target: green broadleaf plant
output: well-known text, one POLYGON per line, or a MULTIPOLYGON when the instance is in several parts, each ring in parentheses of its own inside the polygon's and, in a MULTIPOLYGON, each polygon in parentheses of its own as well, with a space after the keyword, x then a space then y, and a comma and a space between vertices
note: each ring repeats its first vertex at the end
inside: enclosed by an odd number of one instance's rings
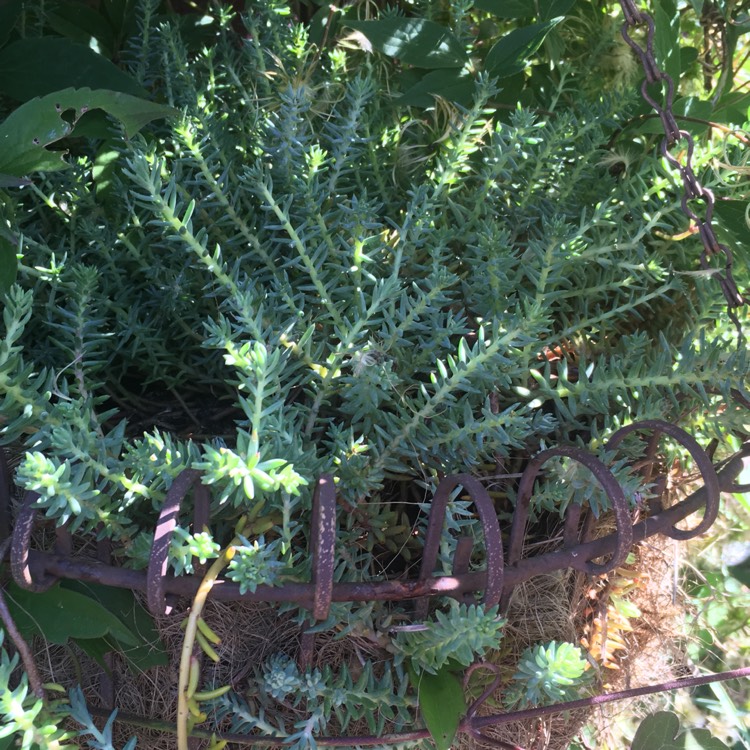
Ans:
POLYGON ((106 58, 86 46, 67 39, 54 37, 37 37, 18 40, 0 50, 0 91, 11 98, 22 102, 60 90, 87 87, 93 89, 115 91, 136 98, 145 98, 148 92, 131 76, 123 71, 106 58))
POLYGON ((681 727, 679 717, 672 712, 660 711, 644 718, 637 730, 631 746, 631 750, 728 750, 728 746, 718 739, 712 736, 707 729, 698 729, 680 732, 681 727))
POLYGON ((388 18, 374 21, 360 21, 344 20, 343 24, 361 33, 379 52, 398 59, 405 63, 422 68, 453 68, 462 66, 469 60, 460 41, 446 28, 434 22, 423 19, 409 18, 388 18))
POLYGON ((73 581, 67 581, 41 593, 29 592, 10 582, 6 594, 10 612, 21 633, 26 637, 36 634, 42 635, 49 643, 64 644, 72 640, 103 665, 103 654, 114 650, 123 654, 133 669, 142 670, 165 662, 165 656, 151 618, 136 601, 131 591, 73 581))
POLYGON ((12 112, 0 126, 0 173, 21 176, 37 171, 52 171, 65 168, 64 152, 51 152, 47 147, 72 134, 76 123, 86 112, 96 109, 103 110, 121 122, 126 137, 131 137, 145 125, 155 119, 174 116, 177 112, 172 108, 116 91, 68 88, 27 102, 12 112))
POLYGON ((459 676, 446 665, 434 674, 427 672, 417 672, 410 666, 409 673, 412 684, 418 695, 420 712, 437 750, 450 750, 461 720, 467 709, 465 693, 459 676))
POLYGON ((499 40, 490 50, 485 61, 485 70, 492 75, 501 78, 509 77, 523 70, 528 60, 539 48, 550 31, 563 20, 562 16, 514 30, 499 40))

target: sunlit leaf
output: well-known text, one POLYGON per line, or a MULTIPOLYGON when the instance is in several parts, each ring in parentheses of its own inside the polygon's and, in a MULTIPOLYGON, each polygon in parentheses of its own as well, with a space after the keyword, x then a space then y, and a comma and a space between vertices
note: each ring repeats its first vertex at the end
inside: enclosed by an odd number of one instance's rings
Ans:
POLYGON ((363 34, 375 49, 389 56, 397 58, 402 62, 422 68, 445 68, 462 67, 468 59, 461 43, 450 30, 436 23, 424 19, 406 18, 389 18, 375 21, 343 21, 345 25, 363 34))

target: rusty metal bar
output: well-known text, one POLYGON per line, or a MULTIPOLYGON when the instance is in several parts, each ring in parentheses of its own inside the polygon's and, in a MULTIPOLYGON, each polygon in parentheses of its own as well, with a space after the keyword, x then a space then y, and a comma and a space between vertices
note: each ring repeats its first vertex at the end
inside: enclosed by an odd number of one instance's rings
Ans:
MULTIPOLYGON (((486 490, 477 479, 467 474, 459 474, 444 478, 439 484, 431 503, 429 519, 424 542, 421 567, 418 581, 423 586, 427 585, 434 572, 437 561, 440 539, 451 492, 461 485, 475 504, 483 530, 487 573, 484 588, 483 603, 487 606, 493 606, 499 602, 503 588, 503 558, 502 539, 493 502, 486 490)), ((426 616, 429 600, 423 597, 415 606, 416 617, 423 620, 426 616)))
POLYGON ((623 427, 615 432, 606 445, 608 450, 616 448, 626 436, 634 432, 644 430, 652 430, 657 433, 665 433, 678 442, 687 449, 701 473, 706 493, 704 516, 700 523, 692 530, 682 530, 674 527, 661 533, 674 539, 685 540, 701 534, 708 530, 715 520, 718 514, 720 501, 720 492, 719 481, 716 470, 707 454, 693 437, 677 426, 662 420, 646 420, 623 427))
POLYGON ((177 525, 181 504, 190 488, 200 480, 200 472, 193 469, 187 469, 175 478, 167 493, 157 521, 149 563, 146 575, 147 579, 146 590, 148 607, 152 613, 157 616, 171 613, 172 608, 167 602, 165 596, 165 579, 168 569, 168 555, 173 531, 177 525))
MULTIPOLYGON (((37 579, 54 582, 58 578, 77 578, 81 580, 144 591, 148 588, 147 573, 104 565, 95 561, 79 560, 43 552, 29 550, 28 546, 11 549, 11 569, 18 585, 34 589, 37 579), (27 571, 28 580, 18 572, 27 571)), ((332 585, 331 600, 337 602, 400 601, 428 596, 459 596, 468 592, 486 590, 488 571, 469 571, 458 576, 432 576, 414 580, 396 580, 369 582, 339 582, 332 585)), ((619 531, 598 539, 518 561, 505 567, 503 573, 503 588, 507 590, 535 576, 570 567, 583 569, 589 561, 615 553, 621 546, 619 531)), ((673 531, 677 524, 712 501, 708 494, 714 490, 732 491, 736 477, 750 460, 750 442, 719 469, 717 488, 702 487, 678 504, 649 517, 631 527, 632 542, 637 543, 655 534, 673 531)), ((239 593, 239 584, 226 580, 219 580, 212 589, 211 597, 223 601, 274 602, 294 602, 311 610, 314 606, 315 586, 311 583, 288 583, 278 587, 261 585, 253 592, 239 593)), ((163 594, 184 597, 193 597, 201 581, 195 576, 165 577, 161 581, 163 594)), ((24 504, 33 511, 34 493, 28 493, 32 499, 24 504)), ((695 536, 696 528, 689 532, 695 536)))

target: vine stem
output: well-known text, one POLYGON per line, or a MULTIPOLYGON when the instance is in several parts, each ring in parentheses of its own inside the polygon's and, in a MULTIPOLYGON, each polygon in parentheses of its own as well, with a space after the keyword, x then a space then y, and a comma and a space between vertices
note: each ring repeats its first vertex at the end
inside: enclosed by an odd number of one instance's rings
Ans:
POLYGON ((242 533, 246 520, 243 516, 236 527, 236 536, 218 558, 210 567, 203 578, 194 598, 187 620, 181 652, 178 686, 177 733, 177 750, 188 750, 188 739, 190 735, 190 730, 188 725, 189 717, 188 698, 187 694, 191 661, 198 628, 198 623, 209 594, 218 577, 234 556, 235 546, 241 543, 239 536, 242 533))

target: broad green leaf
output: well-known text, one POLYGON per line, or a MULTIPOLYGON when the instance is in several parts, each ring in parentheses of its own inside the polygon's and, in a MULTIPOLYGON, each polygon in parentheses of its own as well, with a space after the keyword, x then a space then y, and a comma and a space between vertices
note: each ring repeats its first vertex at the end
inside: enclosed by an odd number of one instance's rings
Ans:
POLYGON ((465 715, 467 708, 465 697, 461 683, 456 674, 444 667, 435 674, 422 672, 417 674, 411 665, 409 669, 411 682, 417 691, 420 710, 426 726, 438 750, 450 750, 461 719, 465 715))
POLYGON ((49 26, 59 34, 86 46, 95 45, 109 57, 114 51, 114 36, 112 28, 105 18, 97 11, 79 1, 63 0, 63 2, 50 3, 46 10, 45 18, 49 26))
POLYGON ((131 136, 151 120, 176 115, 176 110, 119 92, 102 90, 78 89, 66 89, 25 103, 14 111, 0 126, 0 173, 21 176, 36 171, 54 171, 65 167, 64 153, 48 151, 46 147, 71 134, 75 125, 83 114, 93 109, 101 109, 122 122, 127 138, 131 136))
POLYGON ((750 557, 748 559, 739 564, 727 567, 731 576, 735 578, 746 586, 750 588, 750 557))
POLYGON ((102 10, 119 34, 134 24, 136 11, 138 5, 137 0, 102 0, 102 10))
POLYGON ((679 82, 681 72, 680 63, 680 17, 676 0, 654 0, 655 12, 654 16, 655 28, 654 48, 657 60, 661 67, 673 80, 676 87, 679 82))
POLYGON ((71 638, 98 638, 110 634, 122 643, 133 646, 139 645, 140 641, 121 621, 98 602, 77 592, 65 589, 58 584, 43 593, 28 592, 11 582, 7 588, 8 607, 16 624, 21 632, 27 634, 40 634, 51 643, 64 644, 71 638))
POLYGON ((502 78, 513 75, 523 70, 527 61, 539 48, 547 35, 563 18, 559 17, 543 22, 534 24, 514 30, 499 40, 489 52, 485 61, 485 69, 494 76, 502 78))
POLYGON ((462 67, 468 59, 461 43, 448 29, 434 22, 422 19, 406 18, 390 18, 373 21, 354 21, 344 20, 343 24, 361 33, 371 43, 373 48, 389 56, 395 57, 405 63, 423 68, 449 68, 462 67))
POLYGON ((542 21, 547 20, 568 14, 571 9, 577 0, 539 0, 539 17, 542 21))
POLYGON ((399 104, 420 107, 428 107, 434 104, 434 97, 437 96, 468 107, 472 104, 475 87, 475 81, 468 71, 461 69, 441 69, 429 73, 422 77, 420 81, 413 85, 396 100, 399 104))
POLYGON ((639 726, 632 743, 631 750, 727 750, 727 746, 719 740, 711 736, 707 730, 701 729, 680 734, 680 720, 673 712, 660 711, 646 717, 639 726))
POLYGON ((679 746, 675 741, 680 728, 679 718, 672 712, 660 711, 646 717, 639 726, 632 743, 631 750, 678 750, 679 746))
POLYGON ((51 37, 21 39, 0 50, 0 91, 16 101, 24 101, 64 89, 85 87, 121 92, 137 97, 147 97, 147 92, 133 78, 118 68, 110 61, 88 47, 63 38, 51 37))
POLYGON ((96 192, 97 198, 106 200, 114 193, 114 179, 118 171, 118 164, 121 154, 112 141, 107 141, 101 145, 96 154, 92 168, 92 178, 96 186, 96 192))
POLYGON ((7 175, 5 174, 0 174, 0 188, 17 187, 23 187, 31 184, 31 181, 25 178, 7 175))
POLYGON ((696 62, 700 53, 695 47, 689 46, 682 46, 680 49, 680 68, 683 76, 688 69, 688 68, 696 62))
POLYGON ((712 114, 711 119, 716 122, 739 125, 741 126, 750 120, 750 93, 742 91, 733 91, 721 97, 717 103, 712 114))
POLYGON ((96 661, 108 674, 110 670, 105 659, 105 656, 115 650, 111 642, 104 638, 94 638, 90 639, 76 638, 71 638, 76 645, 93 660, 96 661))
POLYGON ((719 227, 731 235, 731 239, 743 248, 750 246, 750 204, 743 200, 717 200, 714 210, 718 220, 719 227))
POLYGON ((535 0, 475 0, 474 4, 474 8, 488 12, 498 17, 507 19, 532 17, 536 15, 537 10, 535 0))
POLYGON ((7 292, 15 281, 17 276, 17 245, 13 242, 11 238, 6 236, 4 231, 0 228, 0 295, 7 292))
POLYGON ((96 643, 86 644, 93 650, 107 647, 105 652, 115 650, 122 654, 133 670, 144 671, 150 667, 167 664, 168 658, 151 616, 138 602, 132 591, 98 584, 86 583, 81 581, 69 580, 62 583, 64 587, 94 599, 126 626, 130 632, 137 634, 139 641, 137 645, 130 644, 119 639, 115 633, 104 637, 102 644, 96 643))
POLYGON ((334 38, 340 23, 340 17, 343 11, 337 7, 334 3, 325 3, 315 12, 308 25, 308 38, 310 43, 319 47, 323 45, 324 40, 331 42, 334 38))
POLYGON ((0 3, 0 48, 8 41, 11 34, 22 9, 23 4, 23 0, 9 0, 8 2, 0 3))

